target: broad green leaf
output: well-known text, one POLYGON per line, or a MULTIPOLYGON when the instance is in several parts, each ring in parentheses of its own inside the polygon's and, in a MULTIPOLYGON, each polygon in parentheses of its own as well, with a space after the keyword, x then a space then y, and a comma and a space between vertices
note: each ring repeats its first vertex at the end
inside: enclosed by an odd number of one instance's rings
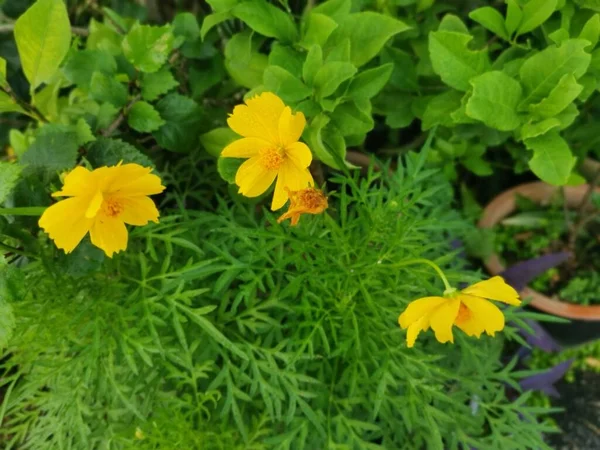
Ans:
POLYGON ((156 130, 166 123, 161 117, 159 113, 155 110, 153 106, 144 101, 138 101, 128 110, 128 123, 130 127, 139 132, 151 132, 156 130))
POLYGON ((548 38, 553 42, 558 45, 562 44, 566 40, 570 39, 570 35, 568 31, 562 28, 560 28, 555 31, 551 33, 548 34, 548 38))
POLYGON ((123 36, 109 26, 92 19, 91 18, 89 26, 89 35, 86 41, 86 48, 89 50, 99 50, 107 52, 114 56, 120 55, 122 51, 121 47, 123 36))
POLYGON ((168 92, 179 85, 179 83, 173 76, 169 68, 165 67, 157 72, 144 74, 141 81, 141 92, 143 100, 152 101, 157 99, 162 95, 168 92))
POLYGON ((344 39, 335 46, 328 50, 325 58, 325 62, 335 62, 333 61, 350 62, 351 60, 351 51, 350 46, 351 44, 350 39, 344 39))
POLYGON ((0 204, 2 204, 8 197, 19 180, 22 169, 22 166, 12 163, 0 161, 0 204))
POLYGON ((553 185, 564 185, 568 181, 576 162, 576 158, 572 154, 567 142, 556 131, 551 131, 535 138, 524 140, 526 147, 534 152, 533 156, 529 162, 529 166, 534 173, 542 180, 553 185))
POLYGON ((417 0, 416 5, 417 5, 416 10, 418 13, 426 10, 430 8, 434 5, 435 1, 436 0, 417 0))
POLYGON ((596 77, 591 74, 586 74, 580 78, 578 82, 582 87, 581 91, 577 97, 578 100, 582 102, 586 102, 592 94, 596 92, 599 86, 600 86, 599 81, 596 77))
POLYGON ((360 67, 368 62, 378 54, 388 40, 397 34, 408 30, 410 27, 401 21, 385 15, 373 12, 367 11, 348 15, 331 34, 327 42, 327 50, 330 50, 346 39, 350 40, 351 61, 356 67, 360 67))
POLYGON ((240 138, 239 136, 228 127, 220 127, 212 130, 200 136, 200 142, 204 148, 211 156, 218 157, 224 148, 232 142, 240 138))
POLYGON ((277 66, 268 66, 264 72, 263 79, 264 86, 266 90, 273 92, 282 98, 285 103, 295 103, 308 97, 312 93, 312 89, 306 86, 301 80, 297 78, 289 72, 282 68, 277 66))
POLYGON ((184 37, 187 41, 192 42, 200 37, 200 28, 197 20, 195 16, 191 13, 187 12, 183 12, 176 15, 173 21, 173 34, 176 36, 180 36, 184 37))
POLYGON ((505 25, 504 18, 497 9, 488 6, 476 9, 469 14, 470 18, 503 39, 508 40, 509 38, 505 25))
POLYGON ((505 0, 507 4, 507 11, 506 15, 505 26, 509 36, 513 35, 519 27, 522 21, 523 13, 519 5, 516 0, 505 0))
POLYGON ((5 59, 0 57, 0 87, 5 88, 8 86, 7 78, 6 65, 6 61, 5 59))
POLYGON ((536 123, 528 123, 522 126, 520 133, 520 139, 523 140, 534 138, 545 134, 551 130, 555 128, 560 128, 561 123, 558 119, 554 118, 549 118, 536 123))
POLYGON ((94 168, 105 166, 113 166, 118 164, 122 161, 124 164, 129 163, 135 163, 145 167, 153 167, 154 165, 148 157, 135 147, 118 139, 100 137, 90 147, 86 155, 87 160, 91 163, 94 168))
POLYGON ((204 115, 202 110, 197 103, 190 98, 175 93, 171 93, 166 96, 156 104, 156 109, 159 113, 166 123, 160 128, 152 133, 159 145, 169 150, 177 152, 188 152, 197 148, 198 144, 198 137, 201 132, 202 125, 205 121, 204 115), (195 132, 190 132, 190 130, 195 130, 195 132))
POLYGON ((303 80, 308 86, 312 86, 316 74, 323 64, 323 59, 322 50, 319 45, 313 45, 308 52, 307 56, 302 68, 303 80))
POLYGON ((41 127, 36 134, 36 138, 34 142, 19 160, 20 163, 31 168, 45 171, 52 174, 74 167, 77 158, 78 142, 77 133, 70 127, 62 125, 48 124, 41 127))
POLYGON ((108 76, 101 72, 94 72, 91 79, 90 88, 90 93, 91 97, 100 102, 107 102, 119 108, 127 104, 128 96, 127 88, 113 76, 108 76))
POLYGON ((11 112, 15 112, 25 114, 27 114, 16 102, 10 95, 3 91, 0 91, 0 113, 11 112))
POLYGON ((325 15, 316 13, 313 11, 308 15, 304 29, 304 34, 300 44, 305 48, 310 48, 314 45, 323 46, 326 44, 327 40, 333 31, 339 26, 333 19, 325 15))
POLYGON ((324 15, 332 18, 337 22, 339 22, 349 15, 352 5, 352 0, 329 0, 312 8, 311 13, 316 13, 324 15))
POLYGON ((279 66, 291 73, 297 75, 301 73, 304 61, 305 61, 305 54, 290 46, 274 43, 271 48, 271 52, 269 53, 268 60, 269 65, 279 66))
POLYGON ((225 49, 225 66, 229 74, 235 82, 247 88, 252 89, 262 84, 264 71, 268 64, 268 57, 257 50, 260 43, 253 40, 250 30, 244 32, 235 34, 227 43, 225 49))
POLYGON ((350 83, 346 94, 348 97, 363 98, 369 99, 375 96, 382 90, 389 80, 394 68, 393 63, 389 63, 370 69, 366 70, 360 73, 353 78, 350 83))
POLYGON ((334 93, 339 86, 345 81, 353 77, 357 70, 351 63, 341 62, 329 62, 323 65, 317 72, 313 81, 313 85, 316 93, 319 98, 324 98, 334 93))
POLYGON ((139 70, 143 72, 150 73, 158 71, 166 62, 173 48, 174 36, 170 25, 166 25, 162 27, 136 24, 131 29, 122 42, 122 49, 126 59, 139 70))
POLYGON ((247 160, 239 158, 219 157, 217 161, 217 169, 219 174, 222 178, 230 184, 235 184, 235 178, 239 167, 247 160))
POLYGON ((550 94, 564 75, 572 74, 577 79, 584 75, 590 63, 591 55, 584 50, 589 44, 586 40, 572 39, 564 42, 560 47, 549 47, 527 59, 520 69, 520 77, 525 90, 525 97, 521 105, 526 106, 532 103, 537 103, 550 94))
POLYGON ((389 85, 403 91, 418 92, 420 88, 418 81, 417 68, 414 57, 408 53, 399 49, 392 47, 384 48, 384 49, 381 55, 381 62, 384 63, 390 62, 394 64, 394 68, 389 80, 389 85))
POLYGON ((370 111, 366 112, 360 108, 355 100, 343 103, 336 107, 331 116, 331 121, 343 136, 361 135, 372 130, 374 126, 374 122, 370 111))
POLYGON ((553 13, 556 9, 557 3, 558 0, 529 0, 524 6, 522 10, 522 18, 519 26, 517 30, 517 36, 533 30, 544 23, 553 13))
POLYGON ((583 28, 579 36, 579 39, 584 39, 590 42, 591 44, 590 50, 594 48, 598 42, 600 35, 600 14, 594 14, 586 23, 583 28))
POLYGON ((413 122, 416 117, 412 107, 413 103, 413 97, 408 95, 404 94, 395 102, 395 108, 386 114, 386 125, 393 129, 404 128, 409 126, 413 122))
POLYGON ((221 23, 233 18, 232 14, 228 11, 211 14, 204 17, 201 28, 200 33, 201 39, 205 38, 207 33, 215 26, 221 23))
POLYGON ((205 92, 222 81, 225 77, 225 68, 223 59, 220 55, 216 55, 202 67, 191 67, 189 71, 189 82, 192 92, 192 98, 197 99, 205 98, 204 97, 205 92))
POLYGON ((432 98, 428 103, 422 118, 422 130, 424 131, 428 130, 437 125, 442 125, 447 127, 451 127, 455 124, 450 114, 460 108, 461 104, 462 93, 454 90, 449 90, 432 98))
POLYGON ((108 52, 100 50, 83 50, 72 52, 69 56, 63 68, 64 75, 69 81, 86 90, 89 90, 93 73, 100 72, 106 75, 111 75, 115 73, 117 69, 117 64, 115 58, 108 52))
POLYGON ((472 36, 460 33, 444 31, 438 31, 429 33, 429 48, 432 64, 435 71, 447 85, 461 91, 467 91, 470 87, 469 81, 474 77, 487 71, 491 67, 487 50, 483 50, 475 51, 468 48, 469 42, 473 39, 472 36))
MULTIPOLYGON (((459 108, 454 111, 450 113, 450 117, 455 124, 477 124, 478 122, 477 120, 468 115, 466 110, 468 102, 472 95, 472 91, 468 91, 470 92, 465 93, 461 99, 459 108)), ((488 129, 490 130, 497 131, 494 129, 488 129)))
POLYGON ((567 128, 572 125, 575 120, 579 115, 578 109, 575 103, 571 103, 568 107, 554 118, 558 119, 561 123, 560 129, 562 130, 567 128))
POLYGON ((453 14, 445 14, 440 23, 438 30, 443 31, 454 32, 464 34, 469 34, 469 30, 465 23, 457 16, 453 14))
POLYGON ((336 128, 330 124, 330 119, 325 114, 321 113, 312 120, 308 125, 303 136, 304 136, 315 157, 332 168, 342 169, 331 152, 335 152, 343 162, 346 155, 346 149, 344 139, 336 128))
POLYGON ((490 71, 474 78, 470 82, 473 87, 473 92, 466 105, 466 113, 468 116, 483 122, 488 126, 503 131, 510 131, 515 129, 520 125, 521 121, 517 113, 517 108, 522 96, 522 88, 519 82, 499 71, 490 71))
POLYGON ((297 31, 296 26, 291 16, 275 6, 263 0, 255 0, 241 3, 235 6, 231 11, 232 15, 246 23, 250 28, 264 36, 276 38, 286 43, 290 43, 295 41, 297 37, 297 31))
POLYGON ((476 175, 481 177, 488 176, 493 174, 493 170, 489 162, 483 159, 480 155, 472 156, 471 157, 463 158, 460 161, 468 170, 476 175))
POLYGON ((30 84, 31 91, 35 90, 39 85, 49 80, 57 71, 69 49, 71 38, 71 29, 66 7, 64 0, 37 0, 15 23, 14 33, 23 71, 30 84))
POLYGON ((584 8, 590 9, 597 12, 600 12, 600 0, 574 0, 575 3, 581 7, 584 8))
POLYGON ((243 0, 206 0, 211 7, 213 11, 218 13, 230 10, 243 0))
POLYGON ((549 95, 540 102, 536 104, 529 105, 528 109, 533 114, 542 117, 547 118, 555 116, 561 112, 571 103, 576 99, 583 90, 583 86, 578 83, 577 82, 573 74, 565 74, 559 81, 557 85, 553 88, 549 95))

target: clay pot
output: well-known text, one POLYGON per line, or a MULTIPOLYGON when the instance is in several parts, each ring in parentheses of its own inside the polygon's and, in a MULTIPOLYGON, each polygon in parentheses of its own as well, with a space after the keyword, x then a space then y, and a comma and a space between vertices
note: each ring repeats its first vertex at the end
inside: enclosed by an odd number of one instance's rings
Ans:
MULTIPOLYGON (((517 194, 528 198, 542 205, 547 204, 560 188, 541 182, 533 182, 520 185, 502 193, 492 200, 486 207, 478 224, 479 228, 491 228, 513 213, 516 209, 516 198, 517 194)), ((559 299, 551 298, 528 287, 521 291, 522 298, 532 298, 530 305, 539 310, 560 317, 585 321, 600 321, 600 305, 590 306, 580 305, 564 302, 559 299)), ((565 194, 567 202, 569 208, 575 208, 580 205, 589 185, 582 185, 565 187, 565 194)), ((497 254, 491 254, 484 263, 490 274, 497 275, 506 270, 497 254)), ((596 188, 599 193, 600 188, 596 188)))

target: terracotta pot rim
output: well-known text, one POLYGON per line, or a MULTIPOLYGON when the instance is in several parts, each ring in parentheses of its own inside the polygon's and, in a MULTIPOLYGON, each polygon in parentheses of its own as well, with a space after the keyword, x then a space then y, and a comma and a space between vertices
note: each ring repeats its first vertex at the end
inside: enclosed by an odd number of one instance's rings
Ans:
MULTIPOLYGON (((539 181, 522 184, 503 192, 494 198, 485 208, 478 224, 479 228, 491 228, 516 210, 515 198, 517 194, 527 197, 536 202, 542 204, 548 201, 560 188, 539 181)), ((523 298, 532 297, 530 305, 541 311, 564 318, 588 321, 600 321, 600 305, 588 306, 573 304, 549 297, 528 287, 519 292, 523 298)), ((567 203, 574 206, 580 202, 589 186, 585 185, 565 187, 567 203)), ((493 253, 483 262, 490 275, 497 275, 506 270, 497 253, 493 253)), ((600 193, 600 187, 595 190, 600 193)))

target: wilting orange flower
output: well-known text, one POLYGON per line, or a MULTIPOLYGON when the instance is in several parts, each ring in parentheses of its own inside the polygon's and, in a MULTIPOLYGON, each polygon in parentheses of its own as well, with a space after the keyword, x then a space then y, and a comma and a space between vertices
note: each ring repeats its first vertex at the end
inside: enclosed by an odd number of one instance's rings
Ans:
POLYGON ((452 326, 455 325, 469 336, 475 336, 479 338, 484 331, 489 335, 493 336, 495 332, 503 330, 505 323, 504 314, 498 307, 487 299, 498 301, 517 306, 521 303, 517 292, 498 275, 490 279, 475 284, 460 291, 454 291, 444 294, 444 297, 426 297, 411 302, 406 309, 399 317, 399 324, 404 329, 408 328, 407 335, 407 346, 412 348, 420 331, 427 331, 431 326, 437 340, 442 343, 454 341, 452 326))
POLYGON ((103 250, 109 258, 115 253, 127 248, 128 234, 125 224, 144 226, 150 221, 158 222, 159 213, 154 203, 148 196, 162 192, 165 188, 159 177, 150 173, 153 169, 134 164, 126 164, 109 167, 103 167, 90 171, 82 167, 75 168, 65 177, 63 189, 53 194, 54 197, 70 197, 56 203, 45 210, 39 221, 39 226, 47 232, 58 248, 62 249, 67 253, 72 252, 89 231, 92 244, 103 250))
POLYGON ((282 215, 278 220, 279 223, 287 219, 291 219, 291 225, 296 226, 302 214, 321 214, 328 206, 328 202, 326 197, 321 190, 310 187, 297 191, 291 191, 287 189, 290 200, 290 205, 287 212, 282 215))
POLYGON ((286 106, 280 98, 271 92, 265 92, 245 101, 246 105, 237 105, 227 121, 231 129, 244 138, 234 141, 221 152, 221 157, 248 158, 239 168, 236 174, 235 182, 239 187, 239 193, 248 197, 256 197, 262 194, 277 180, 271 206, 272 210, 278 210, 288 201, 288 193, 285 188, 296 191, 315 184, 308 168, 312 160, 311 150, 299 140, 306 123, 304 115, 300 112, 293 114, 290 107, 286 106))

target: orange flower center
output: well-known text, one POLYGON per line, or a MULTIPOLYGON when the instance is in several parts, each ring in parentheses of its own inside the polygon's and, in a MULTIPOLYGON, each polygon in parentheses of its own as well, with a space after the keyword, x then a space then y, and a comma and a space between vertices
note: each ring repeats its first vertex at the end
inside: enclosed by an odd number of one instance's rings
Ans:
POLYGON ((463 324, 468 321, 471 317, 471 312, 467 306, 461 302, 459 309, 458 314, 455 320, 455 323, 459 324, 463 324))
POLYGON ((302 190, 297 193, 297 198, 293 199, 293 203, 298 204, 292 206, 301 206, 309 211, 321 211, 327 207, 327 199, 321 190, 313 188, 307 188, 302 190))
POLYGON ((116 217, 120 215, 124 210, 124 206, 120 200, 113 198, 108 198, 103 202, 102 206, 102 210, 104 214, 110 217, 116 217))
POLYGON ((263 167, 269 170, 278 170, 284 162, 285 158, 285 152, 284 148, 280 147, 274 147, 265 149, 260 151, 261 157, 261 163, 263 167))

